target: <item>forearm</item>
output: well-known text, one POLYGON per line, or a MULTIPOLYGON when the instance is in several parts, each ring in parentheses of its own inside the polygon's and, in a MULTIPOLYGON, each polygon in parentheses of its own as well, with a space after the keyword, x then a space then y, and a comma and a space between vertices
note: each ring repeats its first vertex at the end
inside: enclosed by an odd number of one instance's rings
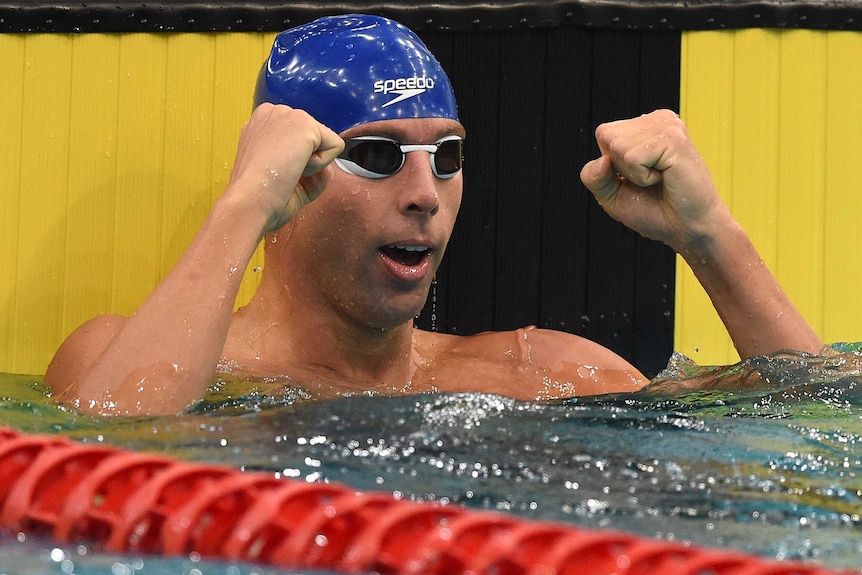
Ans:
POLYGON ((786 295, 769 269, 760 257, 746 233, 729 214, 707 234, 682 249, 677 250, 686 261, 707 293, 724 324, 741 358, 746 358, 782 350, 791 350, 818 353, 824 344, 786 295))
POLYGON ((224 345, 237 293, 246 267, 258 243, 264 218, 237 209, 224 197, 215 206, 184 256, 110 342, 94 362, 72 386, 71 395, 81 399, 77 402, 81 409, 103 413, 131 414, 144 413, 176 413, 205 394, 224 345))
POLYGON ((720 198, 703 159, 694 147, 680 118, 670 111, 660 110, 637 118, 604 124, 597 128, 596 135, 602 156, 586 164, 581 172, 581 179, 609 215, 645 236, 666 243, 685 259, 708 294, 727 329, 741 357, 745 358, 786 349, 819 353, 823 343, 788 299, 746 235, 720 198))

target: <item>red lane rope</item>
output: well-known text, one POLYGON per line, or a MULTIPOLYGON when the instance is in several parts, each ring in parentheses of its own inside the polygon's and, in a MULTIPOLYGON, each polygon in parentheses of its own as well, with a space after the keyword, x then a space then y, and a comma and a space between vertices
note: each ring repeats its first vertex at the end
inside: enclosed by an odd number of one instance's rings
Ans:
POLYGON ((264 472, 243 472, 229 467, 185 462, 162 456, 127 452, 112 448, 79 444, 58 436, 31 436, 0 427, 0 530, 46 535, 64 542, 95 544, 111 551, 172 555, 198 553, 202 558, 258 562, 286 568, 323 568, 347 573, 424 574, 573 575, 587 573, 594 575, 826 575, 838 573, 816 565, 776 561, 729 551, 715 551, 618 532, 586 530, 564 524, 532 521, 498 513, 397 499, 387 494, 357 492, 345 486, 278 479, 264 472))

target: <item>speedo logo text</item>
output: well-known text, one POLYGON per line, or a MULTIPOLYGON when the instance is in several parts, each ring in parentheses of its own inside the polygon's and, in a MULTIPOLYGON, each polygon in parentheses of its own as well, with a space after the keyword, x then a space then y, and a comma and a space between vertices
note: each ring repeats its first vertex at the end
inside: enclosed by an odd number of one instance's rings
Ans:
POLYGON ((383 105, 382 107, 386 107, 418 95, 424 93, 426 90, 433 89, 435 84, 433 78, 415 76, 408 78, 400 78, 381 80, 376 81, 373 85, 374 89, 374 93, 389 94, 397 94, 394 98, 383 105))

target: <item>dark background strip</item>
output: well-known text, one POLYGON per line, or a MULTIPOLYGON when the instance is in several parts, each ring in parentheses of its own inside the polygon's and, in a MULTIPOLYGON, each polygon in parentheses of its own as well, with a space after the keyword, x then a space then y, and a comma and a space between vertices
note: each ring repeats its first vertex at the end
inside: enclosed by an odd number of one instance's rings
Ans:
POLYGON ((482 2, 462 0, 419 4, 411 0, 396 2, 377 2, 356 0, 349 2, 279 2, 260 0, 253 2, 220 1, 207 3, 182 0, 167 0, 159 2, 121 1, 56 2, 25 0, 17 3, 0 2, 0 32, 112 32, 163 31, 186 32, 222 31, 278 31, 327 14, 351 12, 369 12, 394 18, 417 30, 473 31, 478 30, 512 30, 572 25, 623 30, 693 30, 756 27, 790 27, 820 29, 862 30, 862 2, 857 0, 807 1, 782 0, 766 1, 729 0, 720 1, 688 0, 684 1, 556 0, 529 1, 501 0, 482 2))

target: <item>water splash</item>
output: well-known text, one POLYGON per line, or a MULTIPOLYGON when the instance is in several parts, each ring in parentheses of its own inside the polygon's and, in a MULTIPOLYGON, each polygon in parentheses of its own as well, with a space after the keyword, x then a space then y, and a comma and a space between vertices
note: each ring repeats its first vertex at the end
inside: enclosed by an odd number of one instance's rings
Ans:
POLYGON ((182 417, 96 419, 49 403, 39 378, 3 376, 1 409, 5 423, 27 432, 61 433, 86 442, 108 443, 139 450, 158 451, 190 460, 225 462, 242 469, 267 470, 275 475, 345 483, 360 489, 383 490, 408 499, 446 501, 590 527, 619 529, 645 535, 752 552, 769 557, 814 560, 839 568, 862 566, 862 392, 862 357, 854 347, 835 346, 831 355, 778 354, 751 359, 729 367, 702 367, 677 354, 644 392, 529 403, 487 394, 440 394, 393 397, 353 397, 313 402, 304 390, 285 380, 250 381, 226 378, 217 381, 204 401, 182 417))

